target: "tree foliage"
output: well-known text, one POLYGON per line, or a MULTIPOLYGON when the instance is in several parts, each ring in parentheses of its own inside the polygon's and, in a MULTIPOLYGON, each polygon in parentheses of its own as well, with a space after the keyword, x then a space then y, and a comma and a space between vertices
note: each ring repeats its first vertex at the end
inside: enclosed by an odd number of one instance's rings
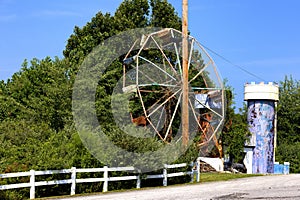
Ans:
POLYGON ((175 11, 174 7, 171 5, 165 0, 150 0, 150 4, 152 8, 151 11, 152 11, 151 16, 151 20, 150 25, 154 27, 171 28, 178 29, 176 30, 181 30, 181 26, 182 22, 181 23, 181 18, 179 18, 177 13, 175 11))
POLYGON ((136 28, 155 27, 163 27, 174 28, 181 31, 181 21, 172 5, 165 0, 152 0, 149 2, 146 0, 124 0, 116 11, 114 16, 108 13, 104 14, 102 12, 98 12, 84 27, 80 28, 76 26, 73 33, 68 40, 65 50, 63 52, 64 56, 68 59, 73 67, 72 71, 77 71, 78 65, 82 62, 86 55, 90 53, 92 49, 108 38, 119 33, 127 30, 136 28))
POLYGON ((226 80, 225 79, 226 97, 226 116, 224 125, 223 130, 221 136, 221 140, 223 144, 224 148, 224 153, 227 154, 236 162, 242 163, 244 155, 243 151, 245 142, 246 141, 248 136, 249 136, 249 132, 247 122, 247 117, 246 113, 247 111, 246 109, 240 110, 240 113, 235 113, 234 110, 234 92, 233 88, 227 85, 226 84, 226 80))
POLYGON ((291 171, 295 173, 300 173, 300 153, 300 117, 300 80, 295 80, 291 77, 286 76, 284 80, 280 82, 279 87, 279 100, 277 114, 278 122, 277 129, 278 127, 277 142, 277 150, 276 157, 277 161, 284 162, 291 162, 291 171))
MULTIPOLYGON (((100 167, 104 165, 93 157, 83 145, 74 127, 71 108, 72 104, 72 92, 74 80, 79 67, 85 58, 95 47, 108 38, 116 34, 129 29, 146 27, 152 25, 164 27, 167 21, 175 21, 171 16, 178 16, 172 12, 162 23, 153 23, 151 18, 159 14, 151 12, 153 6, 165 13, 170 11, 175 12, 173 7, 166 1, 156 1, 151 4, 146 0, 125 0, 116 11, 114 15, 99 12, 82 28, 76 26, 73 33, 68 40, 65 50, 63 59, 56 58, 52 59, 48 57, 42 60, 34 59, 30 61, 25 60, 21 70, 13 75, 9 81, 0 81, 0 139, 1 143, 0 150, 0 173, 27 171, 31 169, 39 170, 71 168, 73 166, 80 168, 100 167)), ((97 90, 97 103, 98 117, 103 121, 111 121, 111 115, 106 115, 111 100, 109 95, 122 74, 122 63, 118 60, 108 68, 100 81, 97 90)), ((114 125, 107 125, 105 129, 108 129, 118 145, 125 146, 133 143, 129 138, 123 137, 114 125)), ((1 191, 0 199, 20 199, 29 198, 28 189, 18 191, 1 191)), ((69 192, 63 188, 48 187, 50 189, 37 189, 37 198, 41 195, 46 196, 50 194, 55 195, 68 194, 69 192)), ((77 187, 81 192, 102 190, 101 183, 77 187)), ((6 179, 1 179, 1 184, 16 183, 16 180, 6 179)), ((141 151, 146 151, 138 143, 131 146, 141 151)), ((122 188, 117 182, 113 187, 122 188)), ((173 23, 175 28, 180 28, 179 24, 173 23)), ((86 177, 95 175, 83 175, 86 177)), ((134 186, 129 183, 129 187, 134 186)))

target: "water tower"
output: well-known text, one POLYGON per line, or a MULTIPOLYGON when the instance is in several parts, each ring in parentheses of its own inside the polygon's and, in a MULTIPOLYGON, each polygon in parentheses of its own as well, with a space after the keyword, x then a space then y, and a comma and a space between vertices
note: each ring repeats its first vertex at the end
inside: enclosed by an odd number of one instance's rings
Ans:
POLYGON ((279 99, 279 89, 278 84, 271 82, 266 84, 262 82, 257 84, 254 82, 249 83, 245 84, 244 98, 247 103, 247 120, 251 134, 250 139, 246 144, 245 149, 246 155, 244 161, 247 169, 247 173, 260 174, 273 173, 274 171, 275 152, 276 142, 276 106, 279 99))

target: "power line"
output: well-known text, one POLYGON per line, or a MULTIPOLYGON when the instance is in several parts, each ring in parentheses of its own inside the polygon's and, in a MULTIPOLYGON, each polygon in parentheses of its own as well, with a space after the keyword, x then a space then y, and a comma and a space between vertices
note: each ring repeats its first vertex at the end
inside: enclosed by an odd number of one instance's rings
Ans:
POLYGON ((266 82, 266 80, 264 80, 264 79, 249 71, 245 69, 239 65, 236 64, 232 62, 223 56, 214 51, 206 46, 200 43, 201 45, 209 51, 222 59, 228 63, 236 67, 246 73, 262 81, 266 82))

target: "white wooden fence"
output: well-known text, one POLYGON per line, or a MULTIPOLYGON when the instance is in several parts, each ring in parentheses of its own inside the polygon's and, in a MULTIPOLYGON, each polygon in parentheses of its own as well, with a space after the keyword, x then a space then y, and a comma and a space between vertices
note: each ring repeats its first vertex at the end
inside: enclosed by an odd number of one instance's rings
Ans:
MULTIPOLYGON (((131 167, 122 167, 108 168, 106 165, 102 168, 88 168, 78 169, 74 167, 70 169, 55 170, 39 171, 31 170, 28 172, 22 172, 14 173, 0 174, 1 179, 5 178, 30 177, 29 183, 21 183, 5 185, 0 185, 0 190, 4 190, 20 188, 30 188, 30 199, 35 199, 35 187, 40 186, 54 185, 61 184, 71 184, 70 195, 75 195, 76 187, 76 183, 104 182, 103 187, 103 192, 108 192, 108 182, 111 181, 136 180, 136 188, 141 188, 141 176, 138 169, 131 167), (71 174, 71 178, 63 180, 40 181, 36 182, 35 180, 35 176, 44 175, 51 175, 54 174, 71 174), (76 176, 77 173, 93 173, 96 172, 103 172, 103 178, 85 178, 77 179, 76 176), (118 172, 116 171, 131 172, 135 172, 138 174, 131 176, 109 177, 108 172, 118 172)), ((163 186, 167 186, 167 179, 171 177, 175 177, 179 176, 190 175, 191 177, 191 182, 194 182, 194 177, 196 174, 196 181, 199 182, 200 180, 200 166, 198 162, 195 164, 196 168, 189 171, 172 173, 168 173, 168 169, 180 168, 188 166, 186 163, 169 165, 164 165, 163 174, 149 175, 146 176, 145 179, 163 178, 163 186)))

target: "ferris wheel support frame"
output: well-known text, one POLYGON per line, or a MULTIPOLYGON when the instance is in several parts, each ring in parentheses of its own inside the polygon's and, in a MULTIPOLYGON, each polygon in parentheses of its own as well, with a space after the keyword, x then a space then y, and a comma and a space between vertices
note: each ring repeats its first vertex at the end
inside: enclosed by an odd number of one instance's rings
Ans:
POLYGON ((189 138, 189 100, 188 96, 189 92, 188 85, 188 37, 188 0, 182 0, 182 31, 183 35, 182 42, 182 54, 183 60, 182 58, 183 76, 183 87, 182 92, 183 90, 182 99, 182 141, 183 147, 187 147, 188 146, 189 138))

